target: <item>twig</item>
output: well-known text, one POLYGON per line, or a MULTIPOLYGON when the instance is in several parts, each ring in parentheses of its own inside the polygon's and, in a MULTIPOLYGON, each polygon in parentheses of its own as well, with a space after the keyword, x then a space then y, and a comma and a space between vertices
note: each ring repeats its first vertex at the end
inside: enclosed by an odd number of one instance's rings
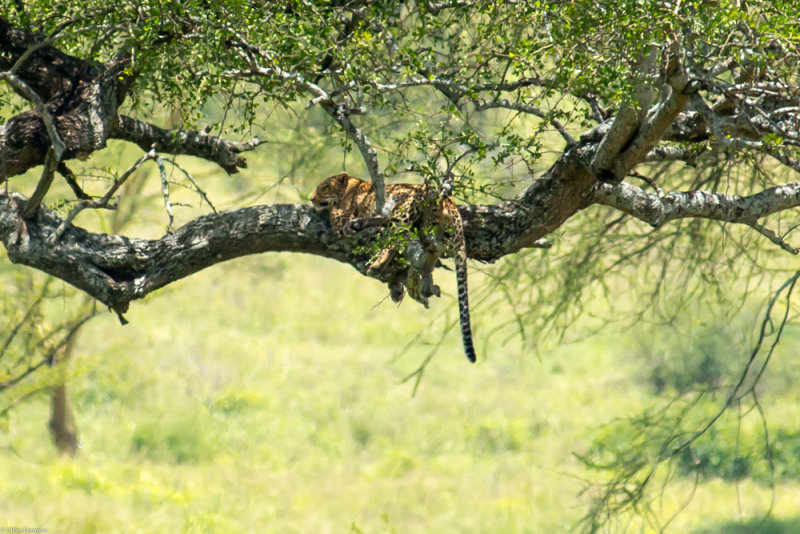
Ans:
POLYGON ((376 213, 383 213, 385 198, 385 186, 376 151, 372 144, 363 131, 352 122, 349 117, 354 112, 345 105, 334 102, 331 95, 317 84, 305 79, 302 75, 282 69, 275 63, 271 53, 246 41, 243 37, 237 35, 237 44, 246 53, 241 54, 250 66, 251 71, 231 70, 228 74, 257 74, 265 77, 275 75, 285 80, 295 83, 314 95, 306 106, 319 105, 340 125, 351 140, 355 143, 361 154, 370 175, 375 193, 376 213), (258 64, 254 55, 257 55, 274 64, 270 67, 263 67, 258 64))
MULTIPOLYGON (((27 369, 21 372, 12 378, 0 383, 0 391, 15 385, 40 368, 46 365, 54 366, 57 361, 55 357, 59 350, 61 350, 84 324, 91 319, 98 315, 97 310, 93 310, 84 316, 76 320, 75 324, 73 324, 63 338, 44 355, 40 361, 33 365, 29 365, 27 369)), ((57 328, 60 329, 66 325, 62 325, 57 328)))
POLYGON ((58 172, 62 175, 78 199, 85 200, 91 199, 91 197, 81 189, 77 182, 75 175, 66 165, 62 160, 57 167, 58 172))
POLYGON ((777 332, 776 337, 770 347, 767 357, 769 359, 780 340, 782 334, 787 321, 790 308, 789 302, 795 285, 800 277, 800 270, 793 274, 775 293, 768 304, 761 326, 759 337, 753 350, 737 382, 734 386, 720 410, 699 429, 688 438, 670 451, 670 455, 678 454, 693 443, 710 429, 729 407, 748 393, 753 391, 758 380, 763 372, 763 367, 750 387, 743 391, 743 386, 751 367, 759 353, 766 336, 767 327, 771 322, 771 315, 772 309, 782 292, 788 288, 787 297, 787 303, 783 319, 777 332))
POLYGON ((156 162, 158 166, 160 174, 161 184, 164 203, 169 219, 167 229, 167 233, 172 233, 172 227, 174 219, 171 204, 169 197, 169 189, 163 157, 157 157, 156 162))
POLYGON ((115 206, 109 206, 110 199, 119 188, 144 162, 157 158, 155 149, 151 149, 149 152, 140 157, 137 161, 115 180, 111 187, 101 199, 96 201, 87 199, 81 200, 77 204, 60 224, 55 231, 48 238, 48 244, 55 244, 62 236, 66 229, 80 212, 87 208, 100 209, 115 209, 115 206))
POLYGON ((404 383, 414 378, 414 383, 412 391, 412 397, 416 395, 420 384, 427 367, 437 353, 446 338, 448 333, 456 323, 456 321, 448 321, 442 330, 442 334, 432 348, 425 357, 417 369, 401 379, 401 383, 404 383))
POLYGON ((183 173, 193 186, 195 190, 201 197, 205 202, 211 209, 214 214, 218 213, 215 207, 210 200, 206 193, 198 184, 192 175, 185 169, 178 164, 173 158, 169 160, 165 160, 170 162, 173 166, 183 173))
POLYGON ((481 111, 494 108, 503 108, 518 111, 522 113, 531 114, 548 121, 559 133, 569 146, 575 145, 576 141, 572 138, 563 125, 557 120, 537 107, 517 102, 511 102, 506 99, 497 99, 486 102, 477 103, 475 107, 475 111, 481 111))
POLYGON ((31 304, 23 317, 11 330, 7 335, 2 347, 0 350, 0 359, 2 359, 16 335, 29 319, 34 312, 45 297, 47 292, 48 287, 53 278, 47 278, 43 286, 40 294, 35 301, 31 304))
POLYGON ((22 217, 27 220, 36 214, 54 179, 55 170, 60 160, 60 152, 59 154, 52 144, 47 150, 43 166, 42 175, 34 191, 22 212, 22 217))
POLYGON ((763 235, 779 246, 784 250, 792 254, 797 255, 798 253, 798 249, 794 248, 789 245, 780 237, 771 230, 757 223, 747 223, 749 226, 763 235))

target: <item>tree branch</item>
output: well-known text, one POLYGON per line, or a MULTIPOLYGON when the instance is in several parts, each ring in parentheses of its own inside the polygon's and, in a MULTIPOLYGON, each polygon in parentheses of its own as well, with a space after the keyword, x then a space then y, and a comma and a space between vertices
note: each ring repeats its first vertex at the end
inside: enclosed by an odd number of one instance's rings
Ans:
POLYGON ((648 153, 659 141, 682 109, 687 99, 684 89, 686 85, 686 80, 682 84, 668 85, 663 99, 651 112, 647 120, 641 126, 636 136, 625 150, 614 163, 613 173, 616 180, 621 181, 634 166, 641 162, 648 153))
POLYGON ((789 246, 771 231, 758 224, 757 220, 774 213, 800 206, 800 181, 766 189, 748 197, 718 193, 692 191, 688 192, 673 192, 661 195, 648 193, 638 187, 624 182, 618 184, 598 183, 594 198, 596 203, 612 207, 635 217, 657 228, 672 220, 683 218, 703 218, 749 225, 789 252, 796 254, 797 250, 789 246))
POLYGON ((20 96, 35 104, 35 109, 14 116, 0 127, 0 182, 45 162, 44 172, 28 213, 35 211, 53 179, 53 173, 63 159, 75 157, 81 158, 105 146, 109 128, 116 115, 116 110, 130 85, 131 77, 121 75, 130 60, 125 54, 119 54, 102 66, 61 52, 32 32, 14 28, 0 16, 0 69, 10 65, 11 71, 0 74, 20 96))
MULTIPOLYGON (((638 114, 631 105, 622 105, 608 133, 602 141, 592 162, 592 166, 601 178, 612 183, 620 183, 633 168, 644 160, 663 137, 684 107, 689 93, 696 92, 697 87, 690 85, 688 73, 684 70, 681 60, 682 52, 675 38, 670 44, 670 48, 666 60, 666 69, 660 102, 648 110, 646 104, 650 98, 643 98, 640 103, 645 104, 638 114)), ((648 92, 645 86, 638 88, 639 95, 645 96, 648 92)))
POLYGON ((319 104, 342 128, 359 150, 367 168, 375 191, 376 213, 383 213, 385 198, 385 186, 376 151, 367 137, 350 119, 350 115, 353 111, 343 104, 336 103, 330 94, 315 83, 305 79, 302 75, 282 69, 275 63, 271 52, 251 44, 241 37, 237 36, 238 41, 234 44, 241 48, 244 58, 250 66, 251 72, 236 70, 229 71, 233 75, 238 76, 242 74, 256 74, 261 76, 270 77, 275 75, 285 80, 295 83, 313 95, 307 107, 319 104), (255 54, 274 64, 270 67, 260 66, 256 60, 255 54))
POLYGON ((605 135, 600 143, 592 161, 592 167, 599 177, 607 176, 610 181, 615 181, 616 177, 612 173, 612 168, 619 154, 636 132, 639 125, 637 112, 631 105, 623 104, 618 111, 605 135))
POLYGON ((31 53, 29 49, 14 65, 10 71, 0 73, 0 78, 6 81, 13 89, 27 100, 34 104, 36 110, 43 122, 50 141, 50 146, 47 150, 42 171, 42 175, 32 196, 23 214, 24 218, 29 218, 37 211, 50 187, 53 181, 55 172, 61 160, 64 151, 66 147, 55 126, 53 118, 40 97, 30 86, 13 73, 21 64, 26 55, 31 53))
POLYGON ((360 86, 369 86, 380 92, 389 92, 412 87, 431 86, 441 91, 457 94, 459 98, 465 94, 481 92, 511 92, 523 88, 534 86, 545 86, 553 84, 553 80, 546 80, 535 77, 528 77, 510 82, 493 82, 479 83, 469 86, 441 77, 432 75, 428 77, 419 77, 413 76, 394 83, 382 83, 371 81, 364 81, 360 83, 350 82, 334 89, 329 93, 334 96, 344 91, 354 89, 360 86))
POLYGON ((106 193, 100 200, 82 199, 76 205, 48 238, 48 243, 52 245, 62 236, 64 232, 78 214, 85 209, 90 208, 97 209, 112 208, 109 203, 114 194, 133 172, 139 168, 142 164, 148 160, 156 158, 156 153, 154 148, 149 152, 141 157, 121 175, 115 179, 113 184, 106 193))
POLYGON ((506 99, 495 99, 487 102, 476 103, 475 111, 482 111, 487 109, 500 108, 514 110, 519 112, 533 115, 549 122, 559 133, 566 142, 568 146, 574 145, 575 141, 566 130, 564 126, 557 119, 553 118, 537 107, 517 102, 511 102, 506 99))
POLYGON ((682 161, 691 166, 695 165, 697 158, 702 155, 705 149, 702 145, 698 147, 683 147, 664 145, 653 148, 642 158, 642 162, 682 161))
POLYGON ((126 116, 120 115, 110 134, 111 138, 121 139, 133 142, 147 152, 154 147, 159 152, 190 155, 202 158, 217 164, 230 174, 239 172, 239 168, 247 168, 246 160, 238 154, 252 150, 262 143, 257 137, 247 142, 234 142, 192 130, 176 129, 166 130, 144 121, 126 116))
MULTIPOLYGON (((33 218, 22 223, 21 211, 26 202, 24 195, 0 193, 0 237, 12 262, 27 265, 57 277, 84 291, 119 313, 125 312, 130 301, 142 298, 153 291, 214 264, 245 255, 273 251, 301 252, 319 255, 351 264, 365 274, 370 257, 355 253, 358 243, 366 244, 375 234, 368 231, 345 241, 310 206, 289 204, 251 207, 200 217, 158 240, 91 233, 68 223, 53 211, 42 207, 33 218), (63 233, 55 243, 48 237, 59 231, 63 233)), ((548 247, 548 241, 529 237, 540 229, 529 228, 539 212, 524 210, 510 203, 495 206, 462 206, 469 257, 492 260, 525 247, 548 247)), ((393 273, 384 272, 379 275, 382 281, 393 273)))

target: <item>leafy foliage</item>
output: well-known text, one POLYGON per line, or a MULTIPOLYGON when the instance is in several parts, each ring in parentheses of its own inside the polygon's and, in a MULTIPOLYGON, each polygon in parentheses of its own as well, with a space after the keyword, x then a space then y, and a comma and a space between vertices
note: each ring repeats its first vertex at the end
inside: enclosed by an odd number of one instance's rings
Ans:
POLYGON ((552 131, 552 120, 587 128, 596 112, 610 113, 624 102, 640 100, 636 83, 652 75, 644 63, 658 61, 672 35, 680 31, 687 47, 686 67, 694 73, 705 73, 733 58, 743 66, 775 65, 776 74, 792 72, 797 51, 798 31, 794 22, 800 14, 795 3, 748 2, 746 11, 733 1, 699 2, 686 6, 670 2, 447 2, 435 5, 431 2, 249 2, 244 0, 173 2, 122 2, 113 10, 98 0, 62 1, 48 0, 24 6, 10 3, 0 13, 14 22, 50 34, 66 52, 103 62, 122 52, 131 56, 131 66, 125 75, 134 78, 127 107, 145 115, 157 109, 173 109, 187 126, 210 124, 220 132, 242 133, 263 119, 262 108, 273 109, 309 99, 307 83, 317 83, 350 110, 365 110, 364 127, 373 132, 389 158, 388 170, 435 176, 448 169, 472 189, 495 195, 512 165, 535 171, 542 154, 543 134, 552 131), (231 112, 212 119, 201 110, 212 100, 231 112), (538 119, 520 111, 522 104, 541 109, 538 119), (264 62, 264 70, 257 73, 252 70, 254 57, 264 62))

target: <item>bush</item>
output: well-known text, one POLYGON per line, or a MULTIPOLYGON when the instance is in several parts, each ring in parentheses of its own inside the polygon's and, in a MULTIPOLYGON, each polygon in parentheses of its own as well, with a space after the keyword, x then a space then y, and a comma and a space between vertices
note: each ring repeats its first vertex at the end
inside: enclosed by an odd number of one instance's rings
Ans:
POLYGON ((212 426, 195 412, 185 412, 165 415, 138 424, 131 439, 132 450, 153 460, 177 463, 195 463, 213 460, 218 445, 211 439, 212 426))
POLYGON ((661 325, 634 339, 633 356, 644 365, 646 382, 659 394, 666 392, 681 394, 698 389, 714 389, 727 384, 741 371, 749 356, 750 346, 748 340, 755 320, 749 315, 734 321, 719 321, 703 323, 694 323, 692 317, 671 325, 661 325))
POLYGON ((770 471, 770 453, 776 479, 795 480, 800 476, 800 431, 778 429, 771 432, 768 451, 762 430, 758 427, 748 431, 742 430, 737 437, 735 428, 720 428, 719 430, 714 427, 706 434, 696 441, 692 447, 685 450, 680 458, 680 469, 685 474, 699 473, 705 477, 717 477, 729 481, 736 481, 748 477, 760 483, 769 484, 773 475, 770 471))
MULTIPOLYGON (((672 459, 681 475, 691 477, 699 476, 704 479, 717 478, 727 481, 737 481, 747 478, 762 484, 769 484, 774 480, 800 480, 800 430, 790 430, 783 428, 770 428, 767 442, 761 420, 757 418, 743 419, 741 414, 729 411, 701 436, 672 459)), ((697 414, 687 414, 684 410, 686 404, 676 401, 671 404, 671 411, 653 410, 603 426, 592 441, 592 445, 585 455, 579 457, 589 467, 603 469, 624 469, 633 473, 641 469, 647 471, 653 460, 669 453, 691 436, 709 416, 709 409, 716 409, 713 401, 705 400, 697 403, 697 414), (680 423, 672 424, 679 417, 680 423)))

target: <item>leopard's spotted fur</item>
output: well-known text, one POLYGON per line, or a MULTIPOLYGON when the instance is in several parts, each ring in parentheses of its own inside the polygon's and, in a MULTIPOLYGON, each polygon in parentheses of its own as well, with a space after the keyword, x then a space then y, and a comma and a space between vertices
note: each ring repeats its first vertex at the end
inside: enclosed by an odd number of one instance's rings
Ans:
MULTIPOLYGON (((420 301, 420 286, 428 279, 438 259, 443 252, 454 258, 458 290, 459 311, 462 339, 466 356, 473 363, 476 359, 472 337, 468 297, 466 251, 462 219, 455 203, 450 197, 430 199, 427 186, 412 184, 392 184, 386 186, 386 203, 390 217, 374 216, 375 195, 372 184, 349 175, 343 172, 325 179, 317 186, 310 199, 315 209, 328 213, 331 226, 341 238, 373 226, 383 226, 392 221, 411 227, 417 227, 428 255, 420 274, 409 278, 409 293, 420 301), (437 243, 445 243, 444 250, 437 243)), ((393 248, 382 249, 369 268, 369 272, 376 272, 389 264, 397 254, 397 250, 393 248)), ((403 297, 401 285, 399 297, 392 288, 392 297, 396 300, 403 297)), ((432 286, 431 294, 438 294, 438 287, 432 286)))

